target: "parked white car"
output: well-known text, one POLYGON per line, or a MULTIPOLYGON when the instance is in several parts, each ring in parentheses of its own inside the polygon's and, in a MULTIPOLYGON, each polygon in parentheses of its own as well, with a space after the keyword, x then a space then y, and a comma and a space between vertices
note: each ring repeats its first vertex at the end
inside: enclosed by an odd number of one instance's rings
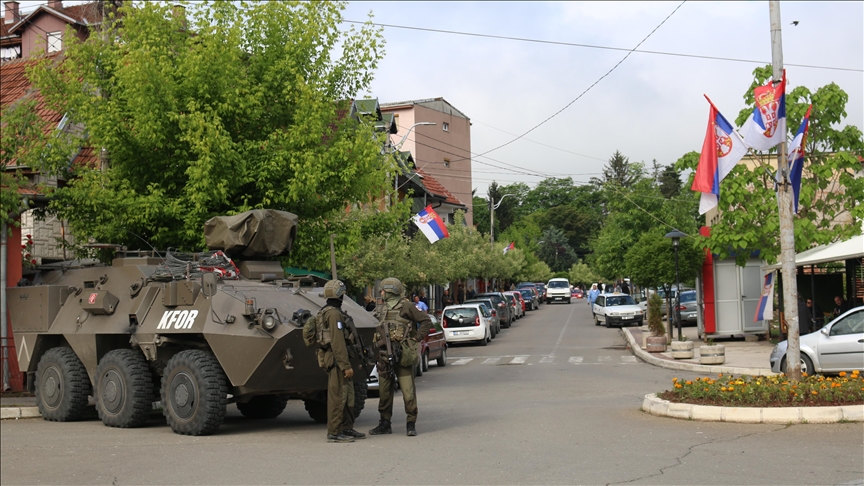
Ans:
POLYGON ((605 293, 598 295, 592 309, 595 325, 599 325, 603 324, 607 327, 616 326, 642 325, 644 314, 643 310, 639 307, 631 296, 623 293, 605 293))
MULTIPOLYGON (((812 333, 800 336, 800 349, 801 371, 811 375, 815 373, 838 373, 842 371, 864 370, 864 307, 857 307, 848 311, 820 329, 812 333)), ((776 345, 769 359, 772 371, 785 373, 787 368, 786 357, 788 344, 786 340, 776 345)))
POLYGON ((485 346, 492 340, 491 315, 486 306, 478 303, 449 306, 443 310, 441 323, 444 331, 447 344, 461 342, 475 342, 481 346, 485 346))

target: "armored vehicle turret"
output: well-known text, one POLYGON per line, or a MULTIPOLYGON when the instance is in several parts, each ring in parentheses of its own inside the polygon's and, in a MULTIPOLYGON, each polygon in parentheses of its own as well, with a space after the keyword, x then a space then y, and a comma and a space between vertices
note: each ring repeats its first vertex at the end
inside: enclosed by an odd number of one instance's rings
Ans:
MULTIPOLYGON (((159 400, 167 423, 177 434, 204 435, 216 432, 224 420, 227 405, 233 403, 248 418, 274 418, 284 411, 288 399, 302 399, 313 420, 326 423, 327 374, 319 368, 314 349, 304 346, 301 326, 325 304, 320 287, 304 287, 299 280, 286 280, 280 262, 266 259, 289 252, 297 231, 297 217, 289 212, 259 209, 230 217, 211 218, 204 226, 209 253, 190 253, 120 252, 110 265, 81 261, 42 266, 33 283, 6 290, 20 369, 26 373, 29 389, 35 393, 42 418, 53 421, 72 421, 84 416, 90 396, 104 425, 116 427, 142 426, 159 400)), ((377 321, 355 302, 346 298, 342 308, 351 316, 364 343, 370 343, 377 321)), ((351 360, 355 367, 355 414, 362 410, 366 394, 366 375, 359 357, 351 360)))

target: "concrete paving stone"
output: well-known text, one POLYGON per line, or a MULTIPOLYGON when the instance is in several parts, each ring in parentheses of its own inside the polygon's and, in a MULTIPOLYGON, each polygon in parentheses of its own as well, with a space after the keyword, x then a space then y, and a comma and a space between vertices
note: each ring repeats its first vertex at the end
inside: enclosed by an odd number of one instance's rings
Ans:
POLYGON ((723 407, 722 416, 722 420, 727 422, 746 423, 762 423, 762 408, 740 407, 723 407))
POLYGON ((843 418, 841 407, 801 407, 801 413, 802 421, 805 421, 809 423, 835 423, 839 421, 843 418))
POLYGON ((779 424, 800 423, 801 420, 800 415, 800 408, 796 407, 795 408, 789 407, 783 407, 779 408, 762 408, 762 419, 763 423, 779 424))
POLYGON ((14 407, 4 407, 0 409, 0 419, 4 420, 11 419, 15 419, 20 418, 21 415, 20 408, 14 407))
POLYGON ((842 411, 842 416, 844 420, 851 421, 864 422, 864 405, 849 405, 841 407, 842 411))
POLYGON ((692 420, 709 421, 722 421, 722 415, 723 407, 709 406, 694 406, 691 413, 692 420))
POLYGON ((22 418, 41 418, 38 407, 23 407, 19 409, 22 418))
POLYGON ((673 403, 669 402, 666 415, 670 417, 682 419, 691 419, 692 413, 693 405, 681 403, 673 403))

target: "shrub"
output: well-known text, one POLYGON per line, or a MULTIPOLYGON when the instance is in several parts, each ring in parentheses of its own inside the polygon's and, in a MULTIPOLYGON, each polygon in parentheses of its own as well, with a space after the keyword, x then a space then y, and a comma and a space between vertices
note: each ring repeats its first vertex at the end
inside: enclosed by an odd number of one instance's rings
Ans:
POLYGON ((665 327, 662 321, 661 314, 662 299, 655 293, 652 293, 648 300, 648 323, 649 329, 653 336, 663 336, 665 333, 665 327))

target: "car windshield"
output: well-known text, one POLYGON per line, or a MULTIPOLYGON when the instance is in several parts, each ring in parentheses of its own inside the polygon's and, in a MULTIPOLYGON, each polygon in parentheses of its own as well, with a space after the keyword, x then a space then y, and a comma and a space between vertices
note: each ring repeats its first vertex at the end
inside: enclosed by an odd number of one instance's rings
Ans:
POLYGON ((532 298, 532 294, 530 290, 524 289, 519 291, 525 299, 530 299, 532 298))
POLYGON ((696 300, 696 292, 694 291, 685 291, 680 294, 680 300, 682 303, 685 302, 695 302, 696 300))
POLYGON ((569 285, 567 281, 550 281, 547 286, 549 288, 569 288, 569 285))
POLYGON ((444 311, 444 322, 448 328, 451 327, 462 327, 473 326, 478 315, 478 309, 474 307, 464 307, 460 308, 449 308, 444 311))
POLYGON ((478 299, 474 299, 470 300, 466 300, 465 302, 466 304, 473 303, 480 304, 484 305, 490 309, 494 309, 494 304, 491 300, 485 299, 482 300, 478 299))
POLYGON ((623 295, 621 296, 608 296, 606 299, 606 306, 636 305, 632 297, 628 295, 623 295))
POLYGON ((502 297, 500 295, 494 294, 480 294, 475 297, 480 297, 487 298, 491 300, 496 304, 497 304, 502 301, 502 297))

